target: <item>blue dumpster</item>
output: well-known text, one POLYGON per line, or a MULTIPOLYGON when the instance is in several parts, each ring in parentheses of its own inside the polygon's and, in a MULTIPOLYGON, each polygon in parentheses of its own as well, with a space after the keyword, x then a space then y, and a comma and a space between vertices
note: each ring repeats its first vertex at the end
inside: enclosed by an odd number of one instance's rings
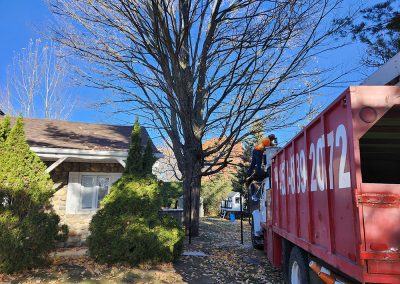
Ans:
POLYGON ((230 222, 235 222, 235 213, 230 213, 230 222))

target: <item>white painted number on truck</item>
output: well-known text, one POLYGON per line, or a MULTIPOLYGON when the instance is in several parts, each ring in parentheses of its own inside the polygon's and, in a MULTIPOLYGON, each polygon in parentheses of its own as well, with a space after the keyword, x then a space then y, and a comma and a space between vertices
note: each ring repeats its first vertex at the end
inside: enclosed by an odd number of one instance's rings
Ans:
MULTIPOLYGON (((351 184, 350 177, 350 172, 345 172, 345 166, 347 158, 347 137, 345 125, 340 124, 335 131, 329 132, 326 137, 326 146, 325 143, 325 134, 321 135, 318 139, 310 144, 308 153, 309 169, 311 171, 310 180, 310 191, 314 192, 319 190, 322 191, 326 189, 334 189, 334 171, 337 170, 338 184, 338 189, 350 188, 351 184), (334 159, 334 149, 341 149, 340 156, 339 167, 334 169, 333 165, 334 159), (328 168, 326 173, 326 151, 325 147, 329 148, 328 164, 328 168), (329 179, 329 185, 326 183, 329 179)), ((305 193, 307 186, 307 169, 305 156, 305 152, 302 148, 300 152, 290 156, 289 161, 280 161, 279 170, 277 165, 275 165, 275 184, 279 186, 282 195, 293 193, 305 193)))

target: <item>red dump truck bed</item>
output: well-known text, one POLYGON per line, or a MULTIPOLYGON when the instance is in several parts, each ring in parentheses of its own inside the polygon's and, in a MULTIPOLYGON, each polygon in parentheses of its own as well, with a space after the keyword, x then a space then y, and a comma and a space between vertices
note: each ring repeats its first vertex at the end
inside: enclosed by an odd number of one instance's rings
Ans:
POLYGON ((382 87, 358 86, 350 87, 305 128, 274 157, 272 165, 272 214, 267 215, 266 230, 264 234, 265 250, 270 260, 277 266, 288 264, 285 254, 289 247, 301 248, 310 258, 318 259, 350 280, 365 283, 400 283, 400 87, 382 87))

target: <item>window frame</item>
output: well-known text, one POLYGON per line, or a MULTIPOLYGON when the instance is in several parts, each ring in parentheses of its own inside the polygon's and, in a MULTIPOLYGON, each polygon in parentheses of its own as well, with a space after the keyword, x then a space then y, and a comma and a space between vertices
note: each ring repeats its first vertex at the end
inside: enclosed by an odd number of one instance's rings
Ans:
POLYGON ((79 173, 79 185, 80 183, 79 192, 79 200, 78 211, 83 213, 88 212, 88 213, 95 212, 99 209, 99 207, 83 208, 82 207, 82 199, 83 185, 82 183, 83 177, 90 176, 95 178, 95 182, 94 191, 95 191, 92 198, 92 207, 93 205, 97 206, 98 196, 99 187, 97 183, 98 176, 99 177, 104 177, 109 178, 109 183, 106 196, 110 191, 110 187, 112 186, 113 182, 112 177, 113 179, 113 173, 103 173, 91 172, 87 173, 81 172, 83 173, 79 173))

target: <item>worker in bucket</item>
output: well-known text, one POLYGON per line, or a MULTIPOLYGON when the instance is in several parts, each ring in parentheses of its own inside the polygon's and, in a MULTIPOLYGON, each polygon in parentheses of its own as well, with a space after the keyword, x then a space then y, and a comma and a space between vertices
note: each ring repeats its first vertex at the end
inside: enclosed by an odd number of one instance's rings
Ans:
POLYGON ((256 145, 253 149, 252 154, 252 161, 250 167, 248 171, 248 176, 247 180, 249 180, 253 175, 254 169, 255 171, 255 175, 259 177, 263 176, 262 166, 263 160, 263 156, 266 147, 271 147, 276 146, 277 142, 277 138, 274 134, 270 134, 268 137, 263 139, 260 144, 256 145))

